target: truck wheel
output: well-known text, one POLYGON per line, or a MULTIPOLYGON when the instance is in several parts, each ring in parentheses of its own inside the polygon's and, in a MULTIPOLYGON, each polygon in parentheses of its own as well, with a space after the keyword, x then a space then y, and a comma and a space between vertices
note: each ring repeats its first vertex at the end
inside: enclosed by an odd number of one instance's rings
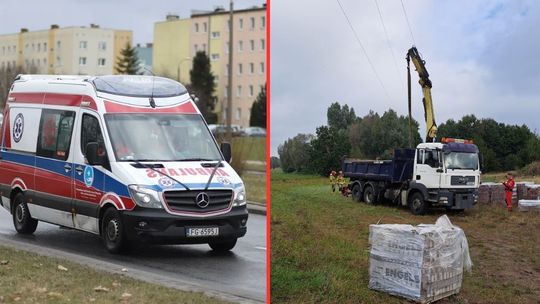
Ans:
POLYGON ((362 198, 361 188, 359 184, 355 184, 352 188, 352 197, 354 201, 359 202, 363 199, 362 198))
POLYGON ((213 251, 220 252, 226 252, 232 250, 235 246, 237 242, 237 238, 234 238, 234 239, 222 241, 209 242, 209 245, 213 251))
POLYGON ((373 187, 371 186, 366 186, 364 190, 363 197, 364 202, 368 204, 374 204, 377 202, 373 187))
POLYGON ((411 212, 415 215, 421 215, 425 214, 426 210, 427 210, 428 204, 424 199, 423 195, 421 193, 417 192, 410 197, 409 202, 409 207, 411 212))
POLYGON ((110 253, 117 254, 125 251, 128 247, 128 242, 125 235, 123 223, 122 223, 119 212, 114 208, 111 207, 106 210, 103 216, 101 223, 101 236, 104 244, 106 248, 110 253))
POLYGON ((15 195, 13 202, 14 206, 13 207, 13 212, 12 214, 14 226, 17 232, 21 234, 32 234, 36 230, 38 223, 37 219, 32 219, 27 205, 24 201, 24 194, 20 192, 15 195))

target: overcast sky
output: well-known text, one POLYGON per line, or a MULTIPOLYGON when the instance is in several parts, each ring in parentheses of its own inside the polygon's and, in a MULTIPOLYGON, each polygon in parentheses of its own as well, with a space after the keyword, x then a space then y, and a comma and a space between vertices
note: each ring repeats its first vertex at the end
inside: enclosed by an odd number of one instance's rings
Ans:
MULTIPOLYGON (((326 123, 326 109, 334 101, 354 107, 358 116, 363 116, 371 109, 381 114, 390 107, 400 114, 407 115, 406 71, 405 53, 413 45, 400 0, 377 0, 385 23, 397 64, 395 64, 382 27, 375 0, 340 0, 388 92, 388 98, 376 77, 345 19, 336 0, 309 1, 305 0, 292 1, 274 0, 271 5, 271 155, 277 155, 277 146, 298 133, 315 133, 316 127, 326 123)), ((440 124, 450 118, 457 120, 467 114, 473 114, 480 118, 493 118, 501 122, 512 124, 526 124, 534 131, 540 132, 540 1, 469 1, 465 0, 421 1, 403 0, 417 48, 423 56, 431 79, 436 121, 440 124)), ((418 75, 412 70, 413 115, 421 124, 421 138, 425 137, 421 90, 418 84, 418 75)))
MULTIPOLYGON (((87 26, 91 23, 99 24, 102 28, 133 29, 134 43, 141 43, 152 42, 154 22, 165 20, 165 16, 169 13, 179 14, 181 18, 189 18, 191 10, 212 10, 219 5, 229 9, 229 0, 112 0, 2 0, 0 7, 0 34, 18 33, 21 28, 27 28, 31 31, 36 30, 48 29, 51 24, 57 24, 62 27, 71 26, 87 26)), ((249 8, 255 5, 260 7, 265 0, 234 0, 235 9, 249 8)))

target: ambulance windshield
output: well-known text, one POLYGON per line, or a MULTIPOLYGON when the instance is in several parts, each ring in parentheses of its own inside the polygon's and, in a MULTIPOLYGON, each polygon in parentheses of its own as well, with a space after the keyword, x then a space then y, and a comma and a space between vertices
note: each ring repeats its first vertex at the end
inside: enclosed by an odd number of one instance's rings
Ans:
POLYGON ((221 159, 221 155, 215 142, 200 115, 186 114, 106 114, 105 119, 117 161, 128 161, 132 160, 143 161, 176 161, 217 160, 221 159))

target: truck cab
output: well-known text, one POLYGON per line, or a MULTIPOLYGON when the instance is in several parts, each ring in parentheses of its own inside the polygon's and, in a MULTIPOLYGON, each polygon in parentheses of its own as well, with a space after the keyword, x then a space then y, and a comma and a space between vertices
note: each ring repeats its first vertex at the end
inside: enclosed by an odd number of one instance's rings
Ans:
MULTIPOLYGON (((421 192, 423 200, 428 202, 432 205, 442 206, 448 209, 455 209, 460 210, 472 207, 476 203, 477 191, 480 181, 480 165, 479 152, 477 146, 468 141, 442 138, 441 142, 431 143, 423 143, 418 145, 415 154, 415 159, 413 173, 409 191, 413 193, 421 192)), ((416 205, 416 209, 420 211, 425 208, 425 202, 420 202, 420 196, 416 196, 411 203, 416 205)))

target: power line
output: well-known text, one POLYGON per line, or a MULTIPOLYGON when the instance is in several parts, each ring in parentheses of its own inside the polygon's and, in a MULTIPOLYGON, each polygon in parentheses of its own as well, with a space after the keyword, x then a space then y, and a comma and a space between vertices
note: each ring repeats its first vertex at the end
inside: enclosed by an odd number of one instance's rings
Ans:
POLYGON ((403 0, 401 0, 401 3, 402 7, 406 20, 408 27, 413 43, 413 45, 417 45, 416 44, 413 34, 408 17, 406 12, 405 7, 403 3, 403 0))
POLYGON ((344 9, 340 1, 336 0, 346 20, 354 35, 364 54, 369 64, 384 91, 386 96, 390 101, 390 97, 385 87, 370 58, 368 55, 366 50, 361 42, 357 33, 353 26, 344 9))
POLYGON ((400 83, 403 88, 403 81, 400 75, 395 54, 391 45, 387 30, 385 24, 383 20, 382 14, 377 0, 374 0, 375 3, 377 8, 380 19, 385 35, 388 47, 390 50, 393 60, 396 72, 399 80, 400 78, 400 83))

